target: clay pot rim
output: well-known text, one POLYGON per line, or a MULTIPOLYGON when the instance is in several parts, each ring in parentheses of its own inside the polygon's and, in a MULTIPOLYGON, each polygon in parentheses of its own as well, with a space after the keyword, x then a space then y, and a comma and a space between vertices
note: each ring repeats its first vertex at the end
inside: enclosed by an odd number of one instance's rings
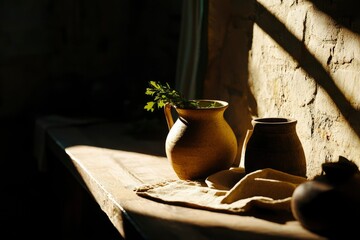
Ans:
POLYGON ((256 118, 252 120, 253 123, 260 124, 269 125, 292 124, 297 122, 297 120, 293 118, 287 117, 262 117, 260 118, 256 118))

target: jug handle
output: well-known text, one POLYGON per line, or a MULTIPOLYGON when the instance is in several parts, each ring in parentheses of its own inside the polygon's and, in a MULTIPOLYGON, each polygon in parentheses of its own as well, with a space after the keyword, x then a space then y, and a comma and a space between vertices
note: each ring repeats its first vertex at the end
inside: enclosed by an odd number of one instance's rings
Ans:
POLYGON ((171 104, 167 103, 166 103, 164 107, 164 112, 168 127, 169 131, 171 129, 174 124, 173 118, 171 112, 172 107, 171 104))

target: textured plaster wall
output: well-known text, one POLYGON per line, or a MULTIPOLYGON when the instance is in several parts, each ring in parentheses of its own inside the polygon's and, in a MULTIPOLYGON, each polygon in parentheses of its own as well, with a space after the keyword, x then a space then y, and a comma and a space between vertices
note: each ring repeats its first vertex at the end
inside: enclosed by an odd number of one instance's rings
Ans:
POLYGON ((250 120, 255 117, 291 117, 297 119, 297 132, 303 145, 307 161, 307 176, 312 177, 321 172, 321 164, 330 161, 337 161, 340 155, 354 161, 360 166, 360 37, 360 12, 356 12, 357 1, 258 0, 224 1, 209 0, 208 69, 204 87, 204 96, 220 98, 229 101, 230 106, 226 113, 226 117, 237 135, 239 144, 239 160, 241 156, 241 149, 247 129, 251 128, 250 120))

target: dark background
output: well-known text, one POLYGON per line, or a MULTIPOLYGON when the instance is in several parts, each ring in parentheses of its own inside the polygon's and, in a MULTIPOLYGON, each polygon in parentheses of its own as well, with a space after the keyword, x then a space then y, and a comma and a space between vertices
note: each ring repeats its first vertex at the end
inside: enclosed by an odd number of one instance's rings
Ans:
MULTIPOLYGON (((144 94, 148 81, 152 80, 175 83, 176 65, 181 15, 181 1, 167 0, 43 0, 36 1, 22 0, 1 0, 0 6, 0 143, 2 170, 1 212, 4 234, 8 233, 11 239, 17 237, 44 239, 63 239, 62 207, 67 184, 53 174, 38 171, 37 161, 34 155, 34 132, 36 120, 50 115, 63 116, 73 118, 100 118, 115 121, 135 121, 163 117, 161 113, 148 113, 143 108, 148 99, 144 94)), ((90 216, 84 217, 83 229, 75 229, 77 239, 94 239, 100 233, 102 239, 112 238, 116 233, 107 219, 92 201, 85 201, 90 216), (105 231, 109 236, 104 235, 105 231)), ((60 178, 67 174, 60 164, 57 168, 60 178)))

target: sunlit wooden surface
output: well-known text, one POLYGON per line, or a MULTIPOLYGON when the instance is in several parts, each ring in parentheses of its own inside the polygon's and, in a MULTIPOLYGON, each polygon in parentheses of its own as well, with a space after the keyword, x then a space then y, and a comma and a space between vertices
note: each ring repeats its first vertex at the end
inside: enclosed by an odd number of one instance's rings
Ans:
POLYGON ((160 137, 155 140, 151 138, 143 139, 134 136, 129 130, 129 126, 117 123, 103 123, 83 126, 66 126, 49 129, 47 143, 49 150, 53 152, 84 185, 94 197, 101 208, 107 215, 112 223, 125 238, 132 239, 141 237, 145 239, 182 239, 186 240, 193 239, 324 239, 301 227, 297 221, 289 220, 258 218, 251 216, 241 216, 177 206, 161 203, 140 197, 135 194, 133 188, 145 183, 154 183, 164 179, 173 179, 177 178, 164 154, 164 139, 160 137))

